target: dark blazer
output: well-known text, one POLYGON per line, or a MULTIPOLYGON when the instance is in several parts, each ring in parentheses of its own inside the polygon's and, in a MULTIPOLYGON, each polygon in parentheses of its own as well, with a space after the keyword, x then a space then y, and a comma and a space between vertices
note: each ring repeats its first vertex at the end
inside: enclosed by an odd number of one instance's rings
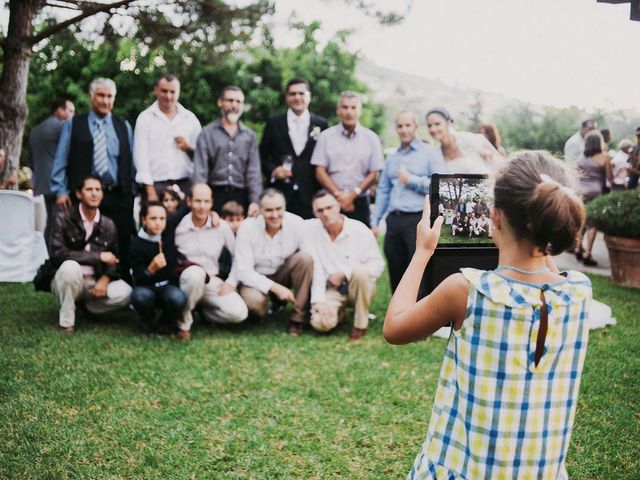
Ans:
POLYGON ((106 274, 112 281, 119 278, 116 266, 110 266, 100 261, 100 252, 109 251, 118 256, 119 252, 116 227, 113 221, 100 212, 100 220, 94 227, 92 234, 87 242, 85 242, 86 232, 84 228, 78 205, 74 205, 70 208, 58 212, 51 230, 51 248, 52 258, 57 265, 61 265, 65 260, 73 260, 82 265, 94 267, 96 279, 106 274), (85 251, 85 244, 90 243, 90 251, 85 251))
POLYGON ((271 187, 279 189, 284 193, 287 204, 287 210, 305 218, 312 218, 311 201, 314 194, 319 190, 320 186, 315 177, 315 168, 310 162, 317 138, 310 135, 316 126, 322 131, 329 127, 326 118, 310 113, 309 136, 305 147, 299 156, 296 155, 288 132, 287 116, 286 112, 270 118, 265 127, 260 147, 262 170, 265 177, 265 187, 271 187), (282 165, 283 161, 282 157, 290 154, 293 158, 292 178, 290 183, 278 180, 272 181, 271 174, 275 168, 282 165))

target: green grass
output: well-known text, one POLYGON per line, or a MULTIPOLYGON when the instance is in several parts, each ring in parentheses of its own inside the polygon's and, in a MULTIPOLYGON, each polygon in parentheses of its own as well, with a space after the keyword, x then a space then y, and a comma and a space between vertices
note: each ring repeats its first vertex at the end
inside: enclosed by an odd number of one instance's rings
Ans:
MULTIPOLYGON (((51 295, 34 293, 30 285, 0 284, 0 479, 109 479, 166 478, 189 479, 392 479, 405 477, 424 439, 445 345, 444 340, 434 339, 404 347, 389 346, 381 336, 382 319, 389 296, 386 276, 381 279, 373 308, 378 316, 364 340, 353 345, 347 341, 347 326, 330 335, 306 334, 296 339, 284 334, 284 317, 228 329, 197 325, 191 342, 181 343, 167 339, 141 337, 135 333, 135 318, 129 313, 91 322, 80 319, 76 335, 65 335, 56 331, 57 307, 51 295)), ((591 334, 568 465, 571 479, 638 478, 640 467, 640 341, 639 291, 614 287, 605 278, 593 277, 596 298, 612 305, 620 324, 591 334)))
POLYGON ((443 225, 440 235, 439 244, 442 245, 456 244, 477 245, 481 245, 494 246, 492 239, 488 237, 480 237, 476 236, 468 237, 464 237, 460 232, 455 236, 452 235, 451 225, 443 225))

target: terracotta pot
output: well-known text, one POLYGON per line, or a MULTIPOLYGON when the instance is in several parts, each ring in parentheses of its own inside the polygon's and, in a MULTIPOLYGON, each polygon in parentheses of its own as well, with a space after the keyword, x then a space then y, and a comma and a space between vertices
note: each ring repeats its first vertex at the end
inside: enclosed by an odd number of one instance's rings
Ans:
POLYGON ((604 237, 609 253, 613 283, 620 285, 640 288, 640 239, 635 239, 605 235, 604 237))

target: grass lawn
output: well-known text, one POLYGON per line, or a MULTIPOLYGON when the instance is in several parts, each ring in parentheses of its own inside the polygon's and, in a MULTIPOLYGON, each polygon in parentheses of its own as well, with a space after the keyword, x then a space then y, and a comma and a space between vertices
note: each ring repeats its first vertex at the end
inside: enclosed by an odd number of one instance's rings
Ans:
MULTIPOLYGON (((197 325, 191 343, 134 334, 135 318, 129 312, 93 322, 79 319, 77 334, 65 335, 56 331, 57 307, 51 295, 34 293, 30 285, 0 284, 0 478, 5 479, 237 479, 392 479, 405 477, 424 438, 446 341, 434 339, 404 347, 388 346, 381 335, 382 320, 389 297, 387 277, 381 278, 373 309, 378 316, 364 340, 351 345, 347 340, 347 326, 330 335, 307 333, 296 339, 284 334, 284 317, 230 329, 197 325)), ((612 306, 620 324, 591 334, 573 438, 567 459, 571 479, 638 479, 640 474, 640 339, 639 291, 611 286, 607 278, 593 277, 595 296, 612 306)))

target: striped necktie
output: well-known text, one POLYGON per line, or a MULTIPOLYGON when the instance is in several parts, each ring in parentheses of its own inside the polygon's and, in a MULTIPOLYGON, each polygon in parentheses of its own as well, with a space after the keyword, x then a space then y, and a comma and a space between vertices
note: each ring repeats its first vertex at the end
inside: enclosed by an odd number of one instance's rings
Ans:
POLYGON ((113 179, 112 178, 109 171, 109 165, 107 153, 107 149, 105 128, 106 128, 104 119, 100 119, 96 121, 96 126, 94 142, 94 163, 95 171, 100 178, 102 178, 105 184, 111 184, 113 179))

